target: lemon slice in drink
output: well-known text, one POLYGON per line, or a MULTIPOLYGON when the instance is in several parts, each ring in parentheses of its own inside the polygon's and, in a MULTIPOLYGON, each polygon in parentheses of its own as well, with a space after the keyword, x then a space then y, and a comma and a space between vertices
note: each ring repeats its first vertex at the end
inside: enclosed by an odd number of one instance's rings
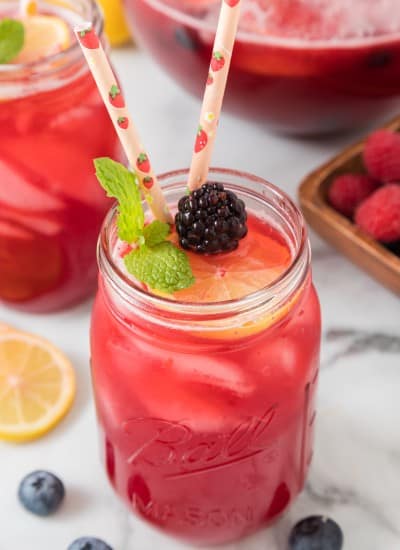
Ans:
MULTIPOLYGON (((175 292, 173 297, 184 302, 211 303, 239 299, 265 287, 276 280, 288 267, 291 261, 291 253, 288 245, 275 230, 260 220, 251 218, 248 223, 249 227, 249 233, 240 243, 238 248, 232 252, 208 256, 187 252, 193 273, 195 277, 195 283, 186 289, 175 292)), ((177 243, 177 238, 175 234, 172 239, 177 243)))
MULTIPOLYGON (((237 250, 229 253, 205 256, 191 252, 187 252, 196 283, 186 289, 175 292, 171 298, 184 302, 209 304, 240 299, 266 287, 277 280, 290 266, 292 259, 292 255, 288 244, 273 227, 251 215, 248 221, 249 231, 247 236, 241 241, 237 250)), ((278 310, 234 328, 224 328, 220 321, 215 322, 216 330, 203 331, 201 336, 205 338, 220 339, 234 339, 246 337, 257 333, 267 328, 285 316, 298 298, 298 294, 278 310)), ((170 239, 177 244, 177 237, 175 233, 170 239)))
POLYGON ((32 440, 46 433, 58 423, 71 407, 75 393, 75 378, 74 371, 69 361, 60 351, 47 341, 37 336, 7 328, 4 331, 0 325, 0 439, 16 442, 22 442, 32 440))
POLYGON ((60 18, 56 16, 44 15, 31 15, 21 19, 25 29, 25 38, 23 48, 16 58, 13 59, 13 63, 30 63, 42 59, 60 52, 68 48, 71 43, 71 32, 67 24, 60 18))

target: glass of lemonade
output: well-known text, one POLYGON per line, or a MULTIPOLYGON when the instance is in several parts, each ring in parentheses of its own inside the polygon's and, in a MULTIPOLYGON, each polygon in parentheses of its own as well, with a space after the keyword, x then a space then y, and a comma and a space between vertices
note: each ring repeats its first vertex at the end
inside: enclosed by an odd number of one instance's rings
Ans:
MULTIPOLYGON (((0 300, 11 306, 35 312, 46 312, 67 307, 87 297, 95 288, 97 274, 95 252, 97 236, 105 214, 111 204, 99 187, 94 175, 93 158, 106 155, 122 159, 116 134, 72 31, 74 25, 82 21, 92 21, 98 33, 102 35, 103 19, 95 0, 66 0, 62 2, 45 0, 39 3, 39 24, 46 24, 45 17, 54 16, 49 28, 53 33, 64 34, 66 46, 45 56, 41 50, 42 44, 40 40, 26 52, 29 60, 0 65, 0 300)), ((0 18, 17 18, 19 2, 15 0, 0 0, 0 18)))
MULTIPOLYGON (((381 119, 398 109, 400 94, 400 10, 398 0, 243 0, 241 20, 231 65, 229 82, 223 106, 240 115, 260 122, 274 130, 296 134, 316 134, 353 129, 381 119)), ((195 95, 201 96, 210 60, 220 0, 124 0, 136 36, 171 77, 195 95)))
MULTIPOLYGON (((208 255, 187 254, 196 280, 193 286, 169 296, 152 293, 128 274, 121 259, 121 246, 116 233, 116 208, 110 211, 101 230, 98 248, 99 268, 99 289, 93 312, 91 331, 92 372, 103 458, 108 477, 115 490, 135 513, 166 532, 195 543, 208 544, 222 543, 240 538, 272 522, 282 514, 302 489, 312 456, 320 340, 320 309, 310 272, 310 249, 304 220, 298 209, 284 193, 260 178, 244 173, 221 169, 211 169, 208 181, 222 183, 247 204, 248 232, 234 252, 208 255)), ((172 212, 185 192, 188 172, 182 169, 159 177, 172 212)))

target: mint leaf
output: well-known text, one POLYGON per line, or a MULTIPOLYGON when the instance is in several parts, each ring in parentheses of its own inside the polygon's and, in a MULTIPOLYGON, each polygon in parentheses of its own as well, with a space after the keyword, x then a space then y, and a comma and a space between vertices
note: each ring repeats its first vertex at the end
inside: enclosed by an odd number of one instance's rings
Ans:
POLYGON ((125 266, 129 272, 138 280, 147 284, 151 289, 171 293, 191 286, 195 280, 193 276, 187 255, 167 240, 153 247, 149 247, 144 245, 138 249, 134 250, 124 257, 125 266))
POLYGON ((0 64, 4 64, 13 60, 19 53, 22 49, 24 44, 25 32, 23 24, 19 21, 11 19, 4 19, 0 21, 0 64))
POLYGON ((158 220, 154 220, 154 221, 145 227, 143 233, 145 240, 145 244, 149 247, 153 247, 163 242, 166 238, 170 232, 170 228, 169 224, 162 222, 158 220))
POLYGON ((144 214, 141 202, 141 198, 137 176, 122 165, 108 158, 99 158, 94 160, 98 180, 109 196, 117 199, 119 203, 118 210, 119 213, 117 223, 118 231, 118 235, 120 239, 129 243, 136 242, 143 235, 144 219, 144 214))
POLYGON ((118 214, 117 225, 119 238, 129 243, 135 242, 138 246, 123 258, 127 269, 136 279, 147 284, 152 289, 170 293, 189 287, 195 281, 187 255, 166 239, 170 231, 169 224, 156 220, 144 227, 144 214, 138 182, 138 177, 122 165, 108 158, 99 158, 94 161, 97 177, 108 196, 118 199, 118 214))

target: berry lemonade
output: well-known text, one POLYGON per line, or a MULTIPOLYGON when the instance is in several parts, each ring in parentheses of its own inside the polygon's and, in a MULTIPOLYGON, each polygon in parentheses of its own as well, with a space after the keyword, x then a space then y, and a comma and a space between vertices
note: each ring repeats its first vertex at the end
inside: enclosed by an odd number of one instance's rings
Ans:
POLYGON ((93 157, 106 154, 121 158, 115 133, 92 77, 87 68, 72 32, 72 26, 82 19, 90 19, 99 30, 102 26, 101 16, 95 3, 90 0, 82 0, 69 6, 63 2, 63 9, 56 9, 53 4, 40 3, 43 13, 20 18, 17 11, 18 2, 7 2, 0 9, 0 22, 6 18, 14 18, 22 22, 25 30, 25 43, 20 53, 6 64, 0 65, 0 299, 13 307, 39 312, 61 309, 87 297, 94 289, 96 281, 95 245, 99 229, 110 202, 99 189, 93 173, 93 157))
POLYGON ((312 455, 315 394, 319 362, 320 326, 319 302, 311 281, 309 247, 301 214, 285 195, 262 180, 246 174, 212 170, 209 177, 216 189, 185 198, 185 170, 162 177, 170 206, 179 205, 178 225, 186 224, 186 230, 174 229, 167 239, 174 244, 183 243, 193 277, 188 287, 171 293, 150 290, 148 285, 137 281, 127 270, 132 262, 124 261, 132 249, 116 237, 115 210, 107 217, 99 242, 99 290, 93 312, 91 334, 92 370, 103 457, 110 482, 135 513, 166 532, 195 543, 214 544, 237 539, 276 520, 302 489, 312 455), (224 208, 223 219, 212 221, 214 207, 221 211, 221 204, 212 198, 217 194, 226 204, 233 192, 238 196, 224 208), (241 228, 242 200, 246 204, 247 216, 246 232, 241 228), (202 216, 206 202, 209 209, 206 216, 202 216), (192 231, 185 232, 193 221, 192 231))
MULTIPOLYGON (((242 115, 262 122, 275 130, 300 134, 321 133, 353 128, 379 119, 398 108, 400 93, 400 8, 398 0, 243 0, 241 19, 230 70, 230 79, 224 105, 242 115)), ((135 34, 170 75, 194 94, 201 95, 208 68, 220 4, 220 0, 124 0, 135 34)))

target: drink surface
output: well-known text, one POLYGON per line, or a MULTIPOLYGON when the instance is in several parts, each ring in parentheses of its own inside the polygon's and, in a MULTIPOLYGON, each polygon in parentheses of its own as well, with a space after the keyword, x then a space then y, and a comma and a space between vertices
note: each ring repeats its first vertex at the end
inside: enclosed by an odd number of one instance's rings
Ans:
MULTIPOLYGON (((400 10, 397 0, 354 0, 350 2, 346 0, 242 0, 242 13, 239 30, 271 37, 299 39, 303 41, 339 40, 362 39, 395 34, 400 32, 400 10)), ((219 0, 206 0, 200 4, 195 0, 166 0, 164 3, 201 19, 208 23, 216 23, 220 6, 219 0)))
MULTIPOLYGON (((100 285, 93 312, 91 334, 92 372, 104 461, 110 481, 132 510, 159 528, 195 543, 212 544, 237 539, 272 521, 282 513, 302 488, 312 453, 315 391, 318 371, 320 328, 319 303, 309 277, 297 296, 274 322, 259 323, 257 318, 251 331, 215 331, 211 334, 198 328, 182 330, 169 326, 160 326, 153 318, 143 318, 137 310, 123 308, 101 276, 100 285)), ((241 263, 251 287, 252 268, 257 282, 254 259, 263 272, 268 268, 270 282, 285 271, 293 258, 287 242, 274 227, 250 214, 248 236, 240 242, 238 251, 232 253, 230 261, 238 267, 241 263), (269 246, 259 254, 255 241, 269 246)), ((222 262, 228 262, 230 254, 200 257, 199 262, 214 266, 214 274, 205 284, 212 290, 211 299, 224 292, 224 276, 218 275, 222 262)), ((206 300, 202 283, 198 283, 198 302, 206 300)), ((240 293, 245 295, 250 291, 242 286, 240 293)), ((195 276, 201 274, 194 261, 195 276)))
MULTIPOLYGON (((289 267, 292 260, 291 250, 287 242, 271 224, 250 213, 247 221, 248 233, 246 237, 240 241, 239 247, 235 250, 226 254, 200 255, 190 251, 186 251, 196 283, 186 289, 175 292, 171 295, 163 295, 167 298, 183 302, 202 303, 210 303, 238 299, 257 291, 276 281, 289 267)), ((120 243, 115 251, 115 259, 119 264, 122 270, 126 271, 121 258, 129 249, 124 243, 120 243)), ((174 229, 169 240, 178 246, 178 237, 174 229)))
MULTIPOLYGON (((263 123, 279 131, 303 134, 322 133, 354 128, 382 118, 385 113, 394 113, 400 96, 400 10, 397 0, 358 0, 349 2, 345 0, 243 0, 239 31, 233 54, 225 106, 241 115, 263 123)), ((167 70, 168 74, 195 95, 202 95, 209 65, 220 2, 187 0, 124 0, 131 22, 139 38, 158 62, 167 70)))
MULTIPOLYGON (((54 76, 36 76, 33 82, 28 74, 22 84, 12 71, 0 71, 1 88, 3 96, 0 100, 0 248, 1 269, 0 274, 0 299, 13 306, 34 311, 48 311, 68 306, 84 298, 94 290, 96 277, 95 245, 102 220, 110 204, 100 189, 94 176, 93 158, 108 155, 118 159, 120 154, 116 136, 92 78, 81 61, 67 62, 69 52, 64 60, 60 58, 54 76)), ((70 21, 58 19, 71 33, 70 21)), ((0 12, 0 17, 13 15, 0 12)), ((34 56, 30 50, 31 62, 34 56)))

